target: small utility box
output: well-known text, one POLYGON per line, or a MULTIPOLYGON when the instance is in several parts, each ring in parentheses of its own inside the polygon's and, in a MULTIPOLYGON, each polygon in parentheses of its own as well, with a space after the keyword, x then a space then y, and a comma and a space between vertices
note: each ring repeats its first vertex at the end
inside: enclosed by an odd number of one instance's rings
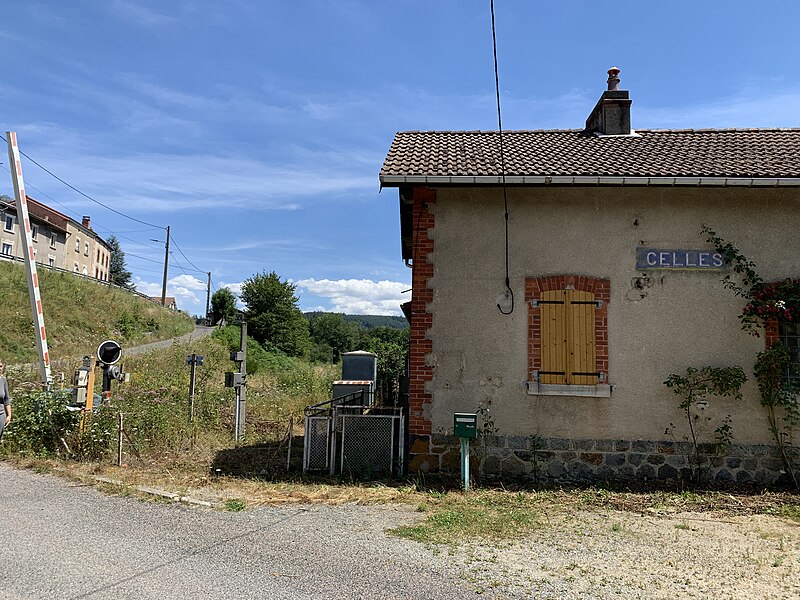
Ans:
POLYGON ((454 434, 456 437, 472 439, 477 437, 477 414, 473 413, 454 413, 454 434))

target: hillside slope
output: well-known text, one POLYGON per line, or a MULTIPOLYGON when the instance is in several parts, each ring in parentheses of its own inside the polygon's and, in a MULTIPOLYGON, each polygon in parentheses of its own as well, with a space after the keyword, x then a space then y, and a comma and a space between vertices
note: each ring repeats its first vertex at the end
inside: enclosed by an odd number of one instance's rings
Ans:
MULTIPOLYGON (((110 338, 119 341, 123 346, 170 338, 193 330, 193 321, 187 315, 170 311, 141 297, 69 274, 40 269, 38 273, 50 354, 52 359, 74 357, 93 352, 99 343, 110 338)), ((37 356, 25 270, 21 264, 2 261, 0 267, 0 359, 10 362, 28 362, 36 360, 37 356)))

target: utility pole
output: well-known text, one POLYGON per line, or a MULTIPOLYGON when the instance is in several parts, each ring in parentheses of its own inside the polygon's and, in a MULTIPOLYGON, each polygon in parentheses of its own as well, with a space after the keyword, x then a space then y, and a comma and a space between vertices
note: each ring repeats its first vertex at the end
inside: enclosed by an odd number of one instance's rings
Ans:
POLYGON ((49 353, 37 273, 36 260, 32 243, 32 235, 27 202, 27 197, 24 185, 21 162, 16 133, 7 131, 6 138, 8 146, 9 166, 11 172, 16 201, 18 223, 21 234, 28 282, 29 295, 35 331, 35 336, 39 359, 40 382, 47 390, 52 382, 49 353))
POLYGON ((209 319, 210 300, 211 284, 211 272, 207 272, 208 277, 207 282, 207 292, 206 307, 205 314, 206 324, 210 324, 209 319))
POLYGON ((170 232, 170 226, 168 225, 166 229, 165 259, 164 264, 164 269, 162 289, 161 304, 163 308, 166 304, 166 296, 167 284, 168 272, 169 254, 170 232))

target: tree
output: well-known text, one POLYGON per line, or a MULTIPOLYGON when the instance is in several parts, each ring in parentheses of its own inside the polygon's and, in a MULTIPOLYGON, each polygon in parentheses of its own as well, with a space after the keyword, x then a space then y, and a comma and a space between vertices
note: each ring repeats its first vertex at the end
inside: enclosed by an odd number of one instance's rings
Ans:
POLYGON ((108 237, 107 243, 111 250, 109 268, 109 278, 111 282, 119 286, 130 290, 134 290, 135 286, 132 282, 132 274, 126 268, 125 255, 120 246, 119 240, 113 234, 108 237))
POLYGON ((242 285, 240 297, 246 308, 245 315, 248 325, 248 333, 261 344, 270 344, 291 356, 303 356, 308 354, 310 347, 309 326, 298 306, 298 299, 295 295, 296 286, 286 281, 282 281, 274 271, 268 274, 264 272, 247 279, 242 285))
POLYGON ((343 314, 335 313, 323 313, 310 320, 309 324, 311 337, 315 345, 315 358, 329 357, 326 361, 338 362, 340 355, 345 352, 355 350, 359 344, 360 332, 360 326, 356 323, 346 321, 343 314))
POLYGON ((234 294, 226 287, 222 287, 213 294, 211 298, 211 319, 214 324, 223 319, 229 324, 234 321, 236 314, 236 299, 234 294))

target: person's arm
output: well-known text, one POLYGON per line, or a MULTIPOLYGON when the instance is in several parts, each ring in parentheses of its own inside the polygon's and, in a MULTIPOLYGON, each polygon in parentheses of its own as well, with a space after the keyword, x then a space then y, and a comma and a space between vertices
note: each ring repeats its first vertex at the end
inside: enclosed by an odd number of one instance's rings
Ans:
POLYGON ((5 422, 5 426, 8 426, 11 420, 11 400, 7 378, 3 377, 2 380, 4 396, 5 422))

